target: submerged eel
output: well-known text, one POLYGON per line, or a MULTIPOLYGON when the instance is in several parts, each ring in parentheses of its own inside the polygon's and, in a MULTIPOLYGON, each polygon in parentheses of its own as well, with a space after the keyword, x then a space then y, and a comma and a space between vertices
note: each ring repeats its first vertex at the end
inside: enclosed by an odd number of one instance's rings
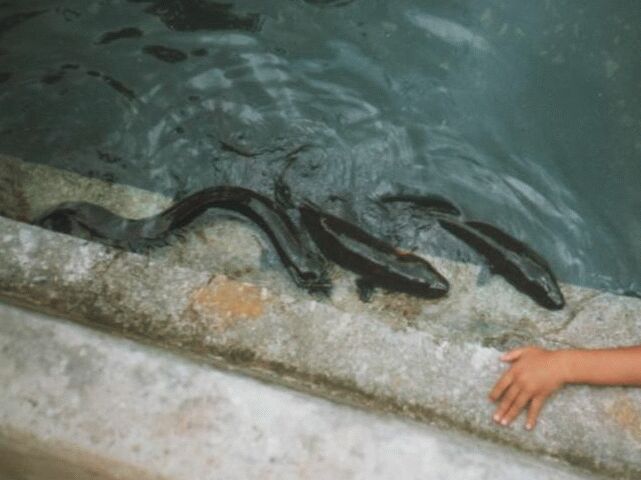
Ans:
POLYGON ((219 208, 239 213, 253 222, 265 232, 296 284, 310 291, 328 292, 331 286, 326 270, 325 260, 314 250, 312 242, 307 235, 295 226, 289 217, 268 198, 250 190, 239 187, 222 186, 203 189, 187 196, 162 212, 150 217, 139 219, 124 218, 101 206, 86 202, 65 202, 46 212, 35 220, 33 224, 64 233, 81 235, 108 245, 123 249, 136 251, 162 243, 167 236, 177 229, 187 225, 210 208, 219 208))
POLYGON ((460 221, 456 219, 439 216, 437 221, 444 229, 463 241, 487 260, 493 273, 499 274, 518 290, 527 295, 540 305, 551 310, 558 310, 564 307, 565 301, 562 293, 548 264, 544 259, 525 244, 493 226, 485 223, 474 221, 460 221))
POLYGON ((425 298, 436 298, 445 296, 449 289, 449 282, 425 260, 411 253, 401 251, 350 223, 320 210, 307 201, 299 207, 302 222, 321 251, 326 257, 339 265, 360 275, 357 285, 361 299, 366 302, 374 287, 381 287, 387 290, 406 293, 425 298))
POLYGON ((441 214, 450 215, 460 217, 461 213, 460 209, 448 200, 438 195, 427 195, 405 194, 398 193, 400 194, 387 194, 378 198, 378 201, 383 204, 394 203, 407 203, 418 206, 430 212, 441 214))

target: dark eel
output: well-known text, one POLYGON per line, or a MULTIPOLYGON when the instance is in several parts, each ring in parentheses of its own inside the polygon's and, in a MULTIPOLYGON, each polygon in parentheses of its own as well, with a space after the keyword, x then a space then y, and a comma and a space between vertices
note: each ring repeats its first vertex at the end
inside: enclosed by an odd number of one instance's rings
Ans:
POLYGON ((429 212, 457 216, 461 216, 461 212, 460 209, 448 200, 438 195, 426 195, 404 194, 387 194, 378 198, 378 201, 383 204, 394 203, 409 203, 421 207, 429 212))
POLYGON ((320 210, 308 201, 299 207, 302 222, 321 251, 326 257, 339 265, 360 275, 357 285, 361 299, 367 301, 374 287, 381 287, 387 290, 406 293, 425 298, 435 298, 445 296, 449 289, 449 282, 425 260, 411 253, 401 251, 350 223, 320 210))
POLYGON ((547 262, 538 254, 525 244, 495 227, 488 224, 476 221, 461 221, 443 216, 438 216, 438 222, 444 229, 463 241, 487 260, 493 273, 499 274, 518 290, 527 295, 540 305, 551 310, 558 310, 563 308, 565 304, 563 295, 547 262))
POLYGON ((331 285, 326 273, 326 261, 317 253, 306 233, 297 228, 287 214, 268 198, 250 190, 239 187, 221 186, 203 189, 188 196, 156 215, 136 220, 124 218, 98 205, 86 202, 69 202, 61 204, 38 217, 33 223, 55 231, 83 236, 117 248, 136 251, 164 242, 169 234, 187 225, 211 207, 236 212, 249 219, 265 232, 296 284, 312 292, 328 292, 331 285))

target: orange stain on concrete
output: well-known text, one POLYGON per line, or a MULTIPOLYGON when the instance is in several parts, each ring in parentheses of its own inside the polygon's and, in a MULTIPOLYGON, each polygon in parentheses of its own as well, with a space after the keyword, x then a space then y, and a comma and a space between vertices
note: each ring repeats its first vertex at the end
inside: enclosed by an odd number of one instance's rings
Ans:
POLYGON ((608 415, 613 418, 616 423, 623 429, 631 433, 636 439, 641 440, 641 412, 636 404, 626 395, 620 395, 607 410, 608 415))
POLYGON ((263 289, 252 284, 232 280, 223 275, 216 277, 206 286, 195 291, 191 297, 191 308, 200 315, 211 318, 220 329, 227 329, 242 320, 255 319, 263 314, 266 306, 267 294, 263 289))

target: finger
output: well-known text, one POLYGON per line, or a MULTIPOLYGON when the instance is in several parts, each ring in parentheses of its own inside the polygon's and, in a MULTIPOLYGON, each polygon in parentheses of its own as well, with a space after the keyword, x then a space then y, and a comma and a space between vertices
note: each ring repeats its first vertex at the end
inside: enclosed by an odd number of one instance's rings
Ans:
POLYGON ((509 425, 518 415, 530 400, 531 396, 525 392, 521 392, 510 407, 503 419, 500 422, 504 425, 509 425))
POLYGON ((528 415, 526 423, 526 429, 531 430, 536 426, 537 419, 541 409, 546 399, 542 397, 535 397, 531 402, 528 412, 528 415))
POLYGON ((512 350, 503 354, 500 358, 501 361, 507 362, 511 362, 519 358, 523 353, 526 349, 528 347, 523 347, 525 348, 520 348, 512 350))
POLYGON ((503 394, 505 390, 509 387, 512 382, 513 378, 511 373, 508 369, 508 371, 504 373, 497 383, 495 385, 490 393, 490 397, 493 401, 497 401, 503 394))
POLYGON ((493 419, 498 422, 502 422, 505 415, 517 397, 520 392, 519 388, 515 385, 511 385, 508 389, 501 401, 500 405, 494 414, 493 419))

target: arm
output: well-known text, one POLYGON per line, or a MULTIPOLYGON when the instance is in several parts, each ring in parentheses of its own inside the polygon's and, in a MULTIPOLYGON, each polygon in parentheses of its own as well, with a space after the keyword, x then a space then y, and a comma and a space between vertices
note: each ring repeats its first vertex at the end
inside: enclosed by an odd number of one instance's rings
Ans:
POLYGON ((580 383, 598 385, 620 385, 641 386, 641 346, 620 348, 591 350, 571 350, 561 351, 565 362, 568 375, 565 383, 580 383))
POLYGON ((566 384, 580 383, 598 385, 632 385, 641 386, 641 346, 610 349, 584 350, 576 349, 551 351, 533 347, 528 347, 514 350, 502 355, 501 360, 512 364, 495 385, 490 395, 491 400, 500 402, 493 419, 505 426, 511 423, 521 410, 529 404, 526 428, 530 429, 534 427, 539 413, 545 401, 552 393, 566 384))

